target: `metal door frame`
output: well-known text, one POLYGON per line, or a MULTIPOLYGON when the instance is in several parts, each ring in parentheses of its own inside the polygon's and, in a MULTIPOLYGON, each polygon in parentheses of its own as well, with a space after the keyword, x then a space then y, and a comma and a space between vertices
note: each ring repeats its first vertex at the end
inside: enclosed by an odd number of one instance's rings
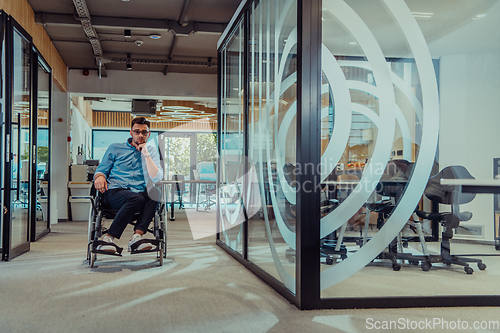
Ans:
MULTIPOLYGON (((5 37, 5 86, 5 121, 4 125, 5 133, 5 147, 4 188, 4 204, 8 203, 8 210, 3 214, 2 247, 2 260, 7 261, 17 256, 30 250, 30 215, 28 210, 28 225, 26 237, 27 241, 11 249, 12 228, 11 199, 12 181, 11 183, 12 161, 13 155, 11 151, 12 147, 12 125, 13 121, 12 116, 13 105, 14 55, 13 43, 14 41, 14 33, 16 32, 29 43, 29 49, 33 45, 31 36, 11 17, 3 14, 5 37)), ((18 175, 17 180, 17 189, 18 195, 20 190, 20 178, 18 175)), ((21 134, 20 118, 18 118, 19 125, 18 140, 21 134)), ((31 71, 28 79, 32 80, 31 71)), ((30 183, 31 174, 30 172, 28 184, 30 183)), ((32 82, 30 82, 30 89, 32 89, 32 82)), ((30 104, 32 91, 30 91, 30 104)), ((20 162, 20 155, 18 159, 18 165, 20 162)), ((20 175, 20 167, 18 167, 18 172, 20 175)), ((31 147, 31 136, 29 146, 31 147)), ((28 198, 31 194, 30 192, 28 198)))

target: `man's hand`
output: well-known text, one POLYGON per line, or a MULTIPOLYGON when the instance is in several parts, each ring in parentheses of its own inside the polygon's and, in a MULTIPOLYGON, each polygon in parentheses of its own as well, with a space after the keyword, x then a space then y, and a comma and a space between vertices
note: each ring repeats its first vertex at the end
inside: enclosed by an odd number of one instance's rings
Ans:
POLYGON ((107 183, 106 178, 103 174, 99 174, 98 173, 97 178, 94 179, 94 185, 96 189, 97 190, 102 193, 105 193, 103 192, 107 191, 107 183))
POLYGON ((137 150, 138 150, 142 152, 142 155, 147 156, 145 157, 149 156, 149 153, 147 149, 146 143, 142 143, 144 144, 140 144, 137 146, 137 150))
POLYGON ((136 149, 142 152, 147 154, 148 153, 147 150, 146 143, 140 143, 142 144, 137 143, 136 149))

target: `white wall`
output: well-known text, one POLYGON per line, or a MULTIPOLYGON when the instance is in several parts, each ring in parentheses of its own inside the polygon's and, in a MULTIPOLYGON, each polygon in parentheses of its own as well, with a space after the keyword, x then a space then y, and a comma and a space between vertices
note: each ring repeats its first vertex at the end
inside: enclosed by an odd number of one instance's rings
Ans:
POLYGON ((123 71, 107 71, 108 76, 100 78, 96 75, 83 76, 81 70, 70 70, 68 78, 68 92, 83 94, 92 94, 92 96, 116 95, 149 96, 158 96, 167 97, 170 99, 180 98, 178 99, 188 100, 192 99, 201 100, 205 98, 217 98, 217 75, 207 74, 171 73, 165 76, 161 73, 145 72, 123 71))
POLYGON ((85 149, 86 158, 90 160, 91 154, 91 128, 86 121, 80 112, 76 108, 75 106, 71 105, 71 121, 70 125, 71 133, 71 142, 73 146, 73 151, 71 152, 70 161, 72 160, 72 164, 77 164, 76 156, 78 152, 78 147, 83 144, 85 149))
MULTIPOLYGON (((474 177, 480 179, 491 179, 493 175, 493 158, 500 158, 500 114, 499 110, 500 100, 500 51, 442 56, 440 64, 440 83, 441 121, 440 127, 439 160, 441 168, 450 165, 464 165, 474 177)), ((464 209, 469 210, 473 213, 473 219, 469 222, 461 225, 484 225, 485 240, 493 240, 494 225, 493 202, 493 194, 479 194, 470 204, 464 205, 464 209)))
POLYGON ((69 127, 69 101, 68 94, 60 91, 55 87, 52 94, 51 137, 50 161, 51 203, 51 224, 60 221, 66 221, 68 217, 67 203, 68 197, 67 185, 68 179, 68 167, 69 163, 68 152, 68 144, 67 140, 69 127))

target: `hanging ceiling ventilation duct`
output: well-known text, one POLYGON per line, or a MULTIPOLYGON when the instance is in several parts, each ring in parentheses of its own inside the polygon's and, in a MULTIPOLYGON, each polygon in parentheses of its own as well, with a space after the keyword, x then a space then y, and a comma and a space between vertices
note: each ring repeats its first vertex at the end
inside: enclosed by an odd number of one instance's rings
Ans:
POLYGON ((132 115, 136 117, 139 116, 148 117, 152 117, 156 116, 156 110, 157 100, 134 99, 133 99, 132 102, 132 115))

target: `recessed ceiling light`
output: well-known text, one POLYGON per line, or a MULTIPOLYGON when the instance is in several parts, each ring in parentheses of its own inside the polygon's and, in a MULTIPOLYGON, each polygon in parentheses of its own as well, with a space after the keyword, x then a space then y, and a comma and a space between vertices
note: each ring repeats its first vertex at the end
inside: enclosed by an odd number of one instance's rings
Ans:
POLYGON ((356 41, 352 41, 348 43, 351 45, 358 45, 358 42, 356 41))
POLYGON ((159 34, 150 34, 149 37, 156 40, 156 39, 160 39, 161 37, 161 35, 159 34))

